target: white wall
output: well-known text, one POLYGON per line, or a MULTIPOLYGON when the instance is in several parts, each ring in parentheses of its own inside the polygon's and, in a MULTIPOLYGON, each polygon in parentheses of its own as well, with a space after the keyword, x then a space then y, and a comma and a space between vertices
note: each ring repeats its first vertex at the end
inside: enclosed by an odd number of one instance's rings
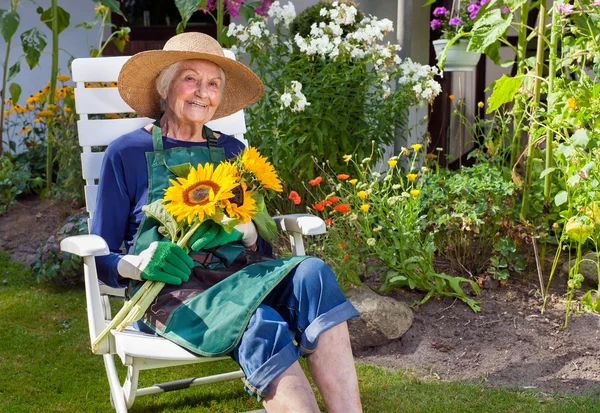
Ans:
MULTIPOLYGON (((20 37, 21 33, 34 27, 38 27, 41 32, 46 35, 46 47, 40 58, 38 65, 31 71, 23 56, 21 60, 21 71, 9 84, 14 82, 21 86, 22 92, 18 104, 24 104, 27 97, 43 88, 50 79, 51 63, 52 37, 50 29, 41 20, 35 9, 39 6, 46 10, 51 6, 51 0, 37 0, 37 5, 29 1, 21 1, 17 8, 20 18, 19 28, 12 39, 9 60, 9 67, 13 65, 23 54, 20 37)), ((95 3, 90 0, 58 0, 58 5, 70 14, 70 25, 59 35, 59 73, 70 75, 68 63, 72 57, 89 57, 86 35, 90 38, 90 46, 98 36, 98 27, 88 31, 82 28, 74 28, 77 24, 83 21, 93 21, 95 13, 95 3)), ((7 45, 2 38, 0 45, 0 59, 4 59, 7 45)), ((0 10, 9 8, 9 0, 0 0, 0 10)), ((7 90, 6 97, 10 96, 7 90)))

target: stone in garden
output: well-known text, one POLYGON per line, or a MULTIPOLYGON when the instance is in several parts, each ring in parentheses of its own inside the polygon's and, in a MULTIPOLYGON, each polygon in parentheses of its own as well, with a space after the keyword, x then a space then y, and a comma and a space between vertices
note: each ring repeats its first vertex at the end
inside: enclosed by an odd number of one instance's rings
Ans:
MULTIPOLYGON (((579 272, 583 275, 584 279, 583 284, 591 288, 598 288, 598 277, 597 258, 595 252, 591 252, 584 255, 580 264, 579 272)), ((561 278, 567 278, 568 276, 569 268, 575 265, 575 259, 570 260, 572 261, 567 261, 563 264, 559 274, 561 278)))
POLYGON ((350 337, 353 349, 356 350, 371 347, 376 347, 398 339, 409 329, 413 321, 413 312, 407 304, 400 302, 389 297, 381 296, 376 293, 366 286, 362 286, 347 291, 347 298, 355 307, 360 313, 360 318, 349 322, 350 337))

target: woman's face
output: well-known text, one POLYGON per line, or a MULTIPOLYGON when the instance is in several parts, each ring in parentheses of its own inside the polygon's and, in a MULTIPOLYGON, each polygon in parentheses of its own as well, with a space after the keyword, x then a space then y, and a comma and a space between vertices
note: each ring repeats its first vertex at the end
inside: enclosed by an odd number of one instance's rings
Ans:
POLYGON ((179 121, 185 123, 205 124, 211 120, 221 101, 221 72, 219 67, 210 61, 202 60, 189 60, 181 62, 172 79, 170 86, 163 97, 167 102, 167 111, 179 121))

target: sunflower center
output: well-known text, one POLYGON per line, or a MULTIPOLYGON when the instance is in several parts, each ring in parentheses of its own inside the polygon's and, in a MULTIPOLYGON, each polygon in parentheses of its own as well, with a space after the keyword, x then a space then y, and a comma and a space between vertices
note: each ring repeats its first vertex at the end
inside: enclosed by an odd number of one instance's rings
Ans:
POLYGON ((229 201, 239 207, 243 205, 244 197, 242 187, 239 185, 234 188, 233 188, 231 192, 232 192, 234 196, 229 201))
POLYGON ((220 188, 221 187, 214 182, 209 180, 207 181, 202 181, 198 182, 186 189, 183 195, 184 201, 186 204, 191 206, 196 205, 204 205, 208 203, 213 199, 215 194, 219 191, 220 188))

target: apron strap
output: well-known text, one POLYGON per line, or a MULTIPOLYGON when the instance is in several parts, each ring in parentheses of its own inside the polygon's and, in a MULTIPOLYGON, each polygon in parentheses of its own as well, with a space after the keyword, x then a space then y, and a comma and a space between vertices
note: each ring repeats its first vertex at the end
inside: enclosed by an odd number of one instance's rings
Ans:
POLYGON ((164 163, 165 157, 164 159, 163 149, 164 151, 162 136, 162 132, 160 126, 160 122, 158 119, 154 124, 152 128, 153 151, 156 153, 156 161, 160 164, 164 163))
POLYGON ((217 154, 218 150, 218 141, 213 132, 208 126, 204 125, 203 128, 203 135, 207 140, 208 147, 210 160, 214 162, 219 159, 217 154), (216 155, 215 159, 212 155, 216 155))

